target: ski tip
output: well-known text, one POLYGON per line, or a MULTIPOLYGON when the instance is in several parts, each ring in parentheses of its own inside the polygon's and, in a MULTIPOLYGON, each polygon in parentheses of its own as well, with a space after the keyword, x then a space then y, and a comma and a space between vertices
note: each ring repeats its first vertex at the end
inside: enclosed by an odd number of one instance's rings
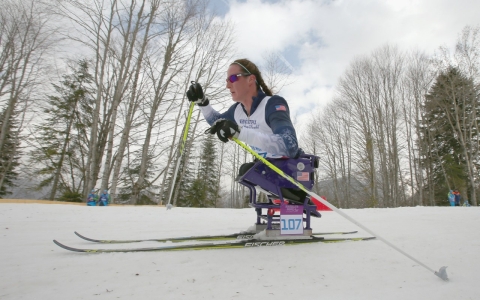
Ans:
POLYGON ((66 246, 54 239, 53 242, 55 244, 60 247, 65 249, 69 247, 66 246))
POLYGON ((447 266, 442 266, 437 273, 437 270, 434 274, 440 278, 445 281, 448 281, 449 280, 446 271, 447 266))
POLYGON ((56 240, 53 240, 54 243, 58 246, 66 250, 72 251, 75 252, 86 252, 86 251, 82 249, 74 248, 67 246, 61 243, 56 240))
POLYGON ((88 238, 75 231, 74 233, 79 237, 85 240, 93 242, 100 242, 99 240, 95 240, 90 238, 88 238))
POLYGON ((66 246, 54 239, 53 242, 58 246, 62 248, 66 248, 68 246, 66 246))

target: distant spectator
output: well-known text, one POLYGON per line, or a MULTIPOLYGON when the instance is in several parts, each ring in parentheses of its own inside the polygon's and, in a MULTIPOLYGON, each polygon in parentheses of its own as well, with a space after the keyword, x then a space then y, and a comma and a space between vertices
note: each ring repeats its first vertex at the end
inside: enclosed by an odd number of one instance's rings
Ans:
POLYGON ((87 198, 87 205, 90 206, 95 206, 97 205, 98 195, 96 194, 94 189, 93 188, 87 198))
POLYGON ((110 195, 108 194, 108 190, 104 190, 102 194, 100 195, 99 202, 99 206, 107 206, 109 204, 110 200, 110 195))
POLYGON ((453 190, 450 190, 448 194, 448 199, 450 203, 451 206, 455 206, 455 196, 453 190))
POLYGON ((470 207, 471 206, 467 198, 466 200, 465 198, 463 206, 470 207))
POLYGON ((460 206, 460 202, 461 196, 460 192, 456 189, 453 193, 454 193, 455 201, 455 206, 460 206))

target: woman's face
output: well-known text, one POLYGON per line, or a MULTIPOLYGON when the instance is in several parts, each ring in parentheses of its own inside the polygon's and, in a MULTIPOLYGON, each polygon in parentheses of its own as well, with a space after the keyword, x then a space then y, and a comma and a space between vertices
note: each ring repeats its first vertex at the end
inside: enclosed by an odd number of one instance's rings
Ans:
MULTIPOLYGON (((250 87, 251 85, 250 80, 255 76, 251 75, 249 76, 239 76, 236 81, 232 83, 227 79, 226 88, 230 91, 233 101, 236 102, 244 103, 246 100, 251 99, 251 94, 250 87)), ((227 78, 228 78, 232 75, 243 74, 247 73, 237 64, 233 64, 228 67, 227 73, 227 78)))

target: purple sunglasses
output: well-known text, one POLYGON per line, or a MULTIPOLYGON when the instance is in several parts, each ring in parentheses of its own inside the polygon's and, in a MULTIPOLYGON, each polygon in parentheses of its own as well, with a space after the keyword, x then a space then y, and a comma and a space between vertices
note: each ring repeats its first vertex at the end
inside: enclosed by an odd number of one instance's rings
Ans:
POLYGON ((238 79, 238 77, 244 76, 248 76, 253 74, 243 73, 241 73, 239 74, 230 75, 226 80, 226 82, 230 81, 232 83, 236 82, 238 79))

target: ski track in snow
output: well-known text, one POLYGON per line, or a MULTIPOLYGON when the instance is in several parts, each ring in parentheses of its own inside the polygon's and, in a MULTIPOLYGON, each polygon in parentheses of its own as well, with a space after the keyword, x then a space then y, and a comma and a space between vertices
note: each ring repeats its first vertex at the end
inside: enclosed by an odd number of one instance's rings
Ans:
MULTIPOLYGON (((135 207, 131 206, 93 207, 69 205, 18 204, 0 204, 0 299, 257 299, 436 299, 480 299, 480 289, 478 283, 480 264, 480 207, 419 207, 380 209, 347 209, 343 212, 436 271, 445 264, 450 281, 444 282, 429 271, 378 240, 327 244, 320 243, 285 247, 166 252, 92 254, 69 252, 54 245, 53 239, 74 247, 130 248, 136 244, 95 244, 81 239, 74 234, 74 230, 91 238, 112 239, 165 238, 178 236, 228 234, 242 231, 251 226, 255 220, 254 209, 209 209, 175 208, 168 211, 163 207, 135 207)), ((355 236, 369 235, 334 212, 324 212, 321 219, 312 218, 313 231, 339 231, 360 230, 355 236)), ((156 242, 141 242, 141 246, 161 246, 156 242)))

